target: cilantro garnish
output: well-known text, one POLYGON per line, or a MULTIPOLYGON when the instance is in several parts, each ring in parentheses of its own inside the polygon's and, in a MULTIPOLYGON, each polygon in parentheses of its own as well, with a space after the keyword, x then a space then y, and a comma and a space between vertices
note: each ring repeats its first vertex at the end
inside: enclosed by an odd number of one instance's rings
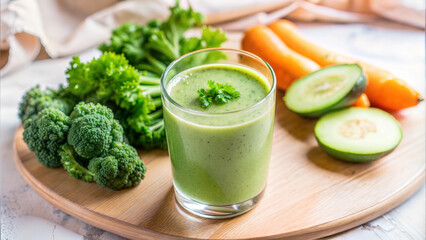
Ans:
POLYGON ((208 80, 208 85, 210 88, 206 90, 207 89, 202 88, 197 91, 198 95, 199 93, 199 98, 201 107, 205 109, 205 108, 209 107, 212 103, 219 104, 225 104, 229 102, 230 100, 235 99, 240 97, 240 94, 232 85, 228 84, 224 84, 216 83, 212 80, 208 80))

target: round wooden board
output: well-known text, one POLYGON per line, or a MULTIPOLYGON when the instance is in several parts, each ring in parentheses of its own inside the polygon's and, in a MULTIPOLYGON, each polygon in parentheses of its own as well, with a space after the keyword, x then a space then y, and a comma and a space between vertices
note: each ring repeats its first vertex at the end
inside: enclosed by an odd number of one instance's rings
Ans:
POLYGON ((263 199, 257 207, 248 213, 236 218, 225 220, 216 220, 204 219, 191 215, 177 205, 173 194, 170 162, 166 151, 156 150, 147 152, 141 151, 140 155, 147 165, 147 177, 140 185, 134 188, 116 192, 74 179, 63 169, 50 169, 41 165, 27 147, 22 138, 22 127, 18 128, 15 138, 16 165, 25 180, 45 199, 60 209, 92 225, 131 239, 168 239, 172 238, 227 239, 257 238, 304 239, 323 237, 360 225, 381 215, 400 204, 419 188, 424 181, 425 173, 425 114, 422 106, 396 116, 403 128, 404 137, 399 147, 388 156, 375 162, 362 164, 353 164, 341 162, 328 156, 318 148, 313 135, 315 120, 304 119, 286 110, 280 92, 277 97, 277 107, 273 150, 268 185, 263 199))

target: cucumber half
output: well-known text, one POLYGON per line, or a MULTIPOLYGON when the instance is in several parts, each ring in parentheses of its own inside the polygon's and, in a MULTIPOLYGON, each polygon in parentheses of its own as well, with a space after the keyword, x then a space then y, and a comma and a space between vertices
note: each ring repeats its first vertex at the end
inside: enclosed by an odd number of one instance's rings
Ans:
POLYGON ((307 117, 318 117, 330 111, 350 106, 352 104, 357 100, 364 91, 366 87, 366 79, 362 68, 356 64, 344 64, 340 65, 335 65, 324 68, 314 72, 294 82, 287 91, 284 100, 288 108, 292 111, 307 117))
POLYGON ((361 108, 353 107, 327 114, 319 119, 315 127, 315 136, 321 148, 330 155, 338 159, 351 162, 367 162, 376 160, 388 154, 398 146, 402 138, 402 131, 399 122, 393 116, 386 112, 375 108, 361 108))

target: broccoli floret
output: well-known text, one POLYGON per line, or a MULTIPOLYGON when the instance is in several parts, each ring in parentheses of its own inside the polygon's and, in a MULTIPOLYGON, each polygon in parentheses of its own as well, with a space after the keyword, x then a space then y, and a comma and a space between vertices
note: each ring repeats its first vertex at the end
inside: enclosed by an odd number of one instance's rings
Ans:
POLYGON ((44 109, 51 107, 51 108, 55 108, 63 112, 67 115, 70 113, 75 103, 73 99, 64 95, 64 89, 62 88, 55 90, 49 89, 43 90, 37 85, 25 93, 19 106, 19 117, 23 123, 30 118, 36 115, 44 109))
POLYGON ((24 124, 23 138, 31 151, 33 151, 39 162, 48 167, 52 168, 61 166, 60 158, 57 151, 60 145, 66 142, 67 137, 67 132, 69 131, 70 123, 69 117, 59 110, 55 108, 48 108, 43 110, 35 116, 27 120, 24 124))
POLYGON ((146 168, 142 160, 140 160, 136 150, 131 146, 125 143, 114 142, 112 147, 106 156, 91 159, 89 163, 88 169, 77 162, 75 152, 71 146, 67 144, 62 145, 59 151, 64 168, 75 178, 88 182, 92 182, 94 181, 101 186, 115 190, 120 190, 138 185, 145 176, 146 168))
POLYGON ((79 102, 76 106, 75 106, 70 115, 71 120, 77 119, 77 118, 92 114, 97 114, 102 115, 108 118, 108 119, 112 119, 114 116, 112 110, 105 106, 100 104, 79 102))
POLYGON ((96 183, 103 187, 109 188, 113 190, 120 190, 138 185, 145 176, 146 168, 144 164, 140 159, 135 148, 125 143, 114 142, 106 157, 100 157, 92 159, 89 164, 88 168, 94 175, 94 179, 96 183))
POLYGON ((81 102, 75 106, 73 111, 70 116, 71 120, 71 125, 68 136, 68 142, 75 150, 78 155, 84 158, 91 158, 101 156, 105 156, 111 147, 112 142, 116 141, 121 142, 123 141, 123 129, 116 119, 115 121, 112 111, 107 107, 100 104, 86 103, 81 102))

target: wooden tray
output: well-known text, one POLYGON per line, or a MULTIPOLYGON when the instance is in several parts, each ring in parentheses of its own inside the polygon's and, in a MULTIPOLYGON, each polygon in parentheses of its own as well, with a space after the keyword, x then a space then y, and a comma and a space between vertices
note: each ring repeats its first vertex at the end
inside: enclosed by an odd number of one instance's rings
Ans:
POLYGON ((396 116, 401 123, 404 131, 404 137, 399 147, 388 156, 375 162, 362 164, 353 164, 341 162, 328 156, 318 148, 313 135, 314 120, 303 119, 286 109, 280 92, 277 97, 277 109, 273 149, 268 184, 264 198, 257 207, 248 213, 236 218, 227 220, 208 220, 191 215, 177 205, 173 194, 170 162, 166 151, 158 150, 140 153, 148 168, 147 177, 138 187, 116 192, 74 179, 64 169, 50 169, 41 165, 22 140, 22 127, 18 128, 15 136, 16 166, 28 184, 44 198, 60 209, 92 225, 131 239, 163 239, 180 238, 223 239, 256 238, 305 239, 321 237, 339 232, 356 226, 378 217, 403 202, 422 185, 425 175, 425 115, 423 107, 412 109, 404 114, 396 116))

